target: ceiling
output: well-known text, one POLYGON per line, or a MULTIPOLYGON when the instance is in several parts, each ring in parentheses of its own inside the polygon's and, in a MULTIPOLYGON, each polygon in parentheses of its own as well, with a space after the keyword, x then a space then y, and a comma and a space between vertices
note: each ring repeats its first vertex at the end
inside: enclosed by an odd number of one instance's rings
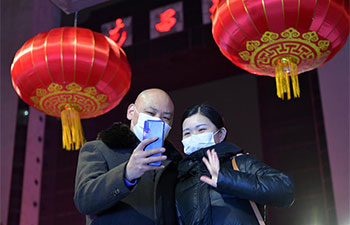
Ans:
MULTIPOLYGON (((204 25, 201 19, 202 15, 201 0, 191 1, 182 1, 185 18, 184 31, 156 39, 150 41, 149 34, 149 11, 154 8, 174 2, 176 0, 158 1, 154 0, 150 1, 136 1, 117 0, 111 1, 100 0, 96 1, 101 4, 79 11, 78 26, 88 28, 100 32, 100 25, 118 17, 133 16, 133 45, 129 47, 123 48, 127 54, 132 70, 132 90, 136 92, 151 87, 159 87, 169 91, 220 79, 238 74, 247 73, 233 64, 222 55, 212 37, 210 24, 204 25)), ((62 15, 62 26, 72 25, 73 15, 62 15)), ((80 3, 80 7, 86 7, 84 0, 75 0, 76 4, 80 3)))

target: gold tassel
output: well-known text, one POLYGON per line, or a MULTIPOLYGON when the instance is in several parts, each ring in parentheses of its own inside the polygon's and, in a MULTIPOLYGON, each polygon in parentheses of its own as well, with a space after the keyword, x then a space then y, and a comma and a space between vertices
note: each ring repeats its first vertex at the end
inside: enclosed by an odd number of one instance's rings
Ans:
POLYGON ((67 150, 67 151, 74 150, 79 150, 85 142, 83 135, 81 123, 79 113, 74 107, 70 105, 66 105, 62 111, 61 111, 62 133, 63 148, 67 150))
POLYGON ((287 99, 290 100, 291 98, 290 84, 290 80, 289 78, 290 76, 293 90, 293 94, 294 98, 296 98, 300 97, 300 91, 298 79, 298 73, 297 64, 296 64, 289 58, 287 58, 283 57, 277 61, 277 65, 275 67, 275 71, 276 75, 275 78, 276 82, 277 96, 282 99, 284 99, 284 95, 287 94, 287 99))

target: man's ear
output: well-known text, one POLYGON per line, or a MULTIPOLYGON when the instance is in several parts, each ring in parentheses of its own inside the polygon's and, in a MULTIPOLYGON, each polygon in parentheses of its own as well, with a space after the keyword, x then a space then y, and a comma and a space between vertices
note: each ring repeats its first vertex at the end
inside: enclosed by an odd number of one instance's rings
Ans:
POLYGON ((128 120, 132 120, 134 116, 135 110, 135 106, 133 103, 129 105, 127 111, 127 118, 128 120))
POLYGON ((221 144, 222 140, 223 142, 227 134, 227 131, 225 127, 222 127, 219 132, 220 136, 219 137, 219 141, 221 144))

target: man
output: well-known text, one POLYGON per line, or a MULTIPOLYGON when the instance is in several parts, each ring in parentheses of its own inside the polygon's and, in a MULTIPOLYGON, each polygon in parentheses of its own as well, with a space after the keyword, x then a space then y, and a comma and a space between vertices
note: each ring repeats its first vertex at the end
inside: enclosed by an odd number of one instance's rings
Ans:
POLYGON ((77 168, 74 201, 79 211, 86 215, 86 224, 111 225, 115 224, 122 225, 126 224, 130 225, 167 224, 176 224, 176 213, 174 199, 174 192, 177 174, 176 162, 181 157, 169 142, 165 141, 164 148, 143 151, 145 147, 157 139, 142 140, 143 126, 144 121, 150 119, 162 119, 165 123, 165 135, 167 135, 172 125, 174 113, 174 105, 167 93, 159 89, 149 89, 140 93, 134 104, 130 104, 127 110, 127 117, 130 122, 130 129, 126 124, 116 123, 109 129, 100 133, 97 140, 86 143, 80 151, 77 168), (148 163, 162 161, 162 166, 152 166, 148 163), (161 152, 163 156, 150 156, 161 152))

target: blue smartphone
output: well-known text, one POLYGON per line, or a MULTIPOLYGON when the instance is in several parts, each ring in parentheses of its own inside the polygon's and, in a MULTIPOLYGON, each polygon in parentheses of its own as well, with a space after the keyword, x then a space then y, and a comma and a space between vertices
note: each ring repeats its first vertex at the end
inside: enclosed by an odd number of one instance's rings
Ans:
MULTIPOLYGON (((164 131, 164 129, 165 125, 163 121, 159 120, 146 120, 144 124, 143 136, 143 140, 151 138, 158 137, 159 138, 155 141, 146 146, 144 150, 149 150, 163 147, 164 131)), ((161 161, 159 161, 157 162, 149 163, 149 165, 154 166, 159 166, 161 165, 161 161)), ((161 156, 161 153, 160 153, 152 155, 153 156, 161 156)))

